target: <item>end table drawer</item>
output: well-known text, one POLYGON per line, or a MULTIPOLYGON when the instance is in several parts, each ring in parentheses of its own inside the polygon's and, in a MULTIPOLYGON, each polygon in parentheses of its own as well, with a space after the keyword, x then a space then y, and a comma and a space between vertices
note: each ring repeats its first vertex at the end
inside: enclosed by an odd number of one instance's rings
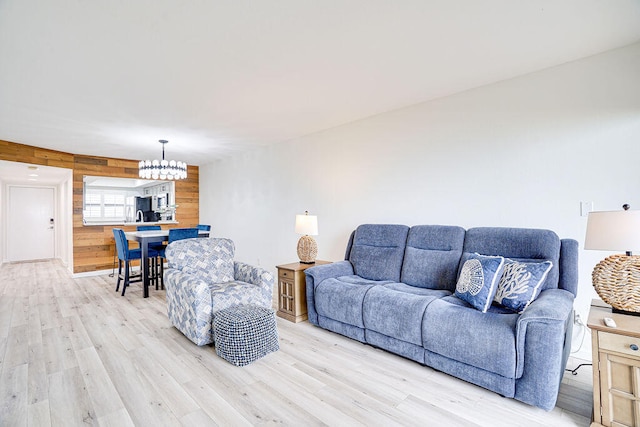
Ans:
POLYGON ((600 331, 598 334, 599 348, 602 350, 615 351, 613 352, 621 353, 635 357, 640 359, 640 338, 629 337, 624 335, 619 335, 600 331))
POLYGON ((279 278, 291 280, 293 280, 296 273, 290 270, 278 269, 278 274, 279 278))

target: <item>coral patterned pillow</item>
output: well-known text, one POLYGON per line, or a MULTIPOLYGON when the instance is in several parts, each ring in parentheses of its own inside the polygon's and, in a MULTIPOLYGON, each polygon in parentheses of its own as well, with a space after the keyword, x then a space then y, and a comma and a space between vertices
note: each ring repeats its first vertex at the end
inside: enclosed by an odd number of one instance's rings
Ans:
POLYGON ((528 306, 540 293, 541 287, 553 265, 551 261, 537 262, 522 262, 506 258, 502 272, 502 276, 499 282, 495 296, 493 301, 500 305, 515 312, 522 313, 528 306))

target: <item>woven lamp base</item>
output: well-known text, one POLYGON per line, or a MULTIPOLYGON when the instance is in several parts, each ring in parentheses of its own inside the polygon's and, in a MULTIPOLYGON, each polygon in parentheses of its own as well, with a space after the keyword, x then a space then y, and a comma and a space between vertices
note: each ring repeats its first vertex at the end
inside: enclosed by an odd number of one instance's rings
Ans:
POLYGON ((614 255, 606 258, 595 266, 592 275, 592 283, 597 293, 602 300, 616 309, 626 312, 636 313, 640 314, 640 256, 634 255, 614 255))
POLYGON ((297 253, 301 263, 308 264, 314 264, 317 256, 317 244, 314 238, 308 235, 304 235, 299 239, 297 247, 297 253))

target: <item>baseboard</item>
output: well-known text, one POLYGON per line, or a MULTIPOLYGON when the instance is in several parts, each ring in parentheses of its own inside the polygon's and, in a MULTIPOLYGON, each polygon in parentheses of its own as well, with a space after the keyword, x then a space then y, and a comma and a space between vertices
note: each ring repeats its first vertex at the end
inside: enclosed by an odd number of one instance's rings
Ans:
POLYGON ((76 273, 72 274, 72 278, 76 278, 87 277, 103 275, 112 274, 113 270, 111 269, 107 269, 109 270, 99 270, 87 272, 80 273, 76 273))

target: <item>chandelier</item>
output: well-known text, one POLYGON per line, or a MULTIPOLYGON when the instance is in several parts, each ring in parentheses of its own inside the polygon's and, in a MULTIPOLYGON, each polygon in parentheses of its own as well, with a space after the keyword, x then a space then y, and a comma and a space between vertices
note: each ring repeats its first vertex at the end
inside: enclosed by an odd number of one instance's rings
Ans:
POLYGON ((139 177, 145 179, 178 180, 187 178, 187 166, 185 162, 171 160, 169 161, 165 160, 164 146, 169 142, 166 140, 158 140, 162 145, 162 160, 143 160, 139 162, 139 177))

